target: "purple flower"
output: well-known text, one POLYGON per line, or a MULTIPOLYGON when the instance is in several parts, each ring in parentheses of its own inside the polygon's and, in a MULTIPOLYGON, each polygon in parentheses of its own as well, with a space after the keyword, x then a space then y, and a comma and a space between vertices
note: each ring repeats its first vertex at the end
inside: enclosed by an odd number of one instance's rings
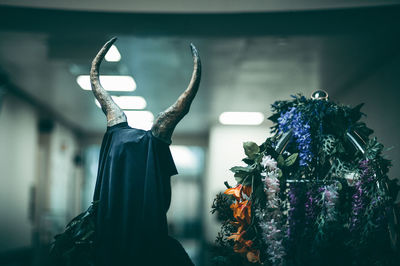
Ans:
POLYGON ((289 242, 293 242, 296 237, 296 235, 300 232, 302 225, 304 221, 304 206, 305 205, 301 206, 302 202, 304 203, 304 199, 302 200, 299 197, 303 190, 299 184, 292 183, 289 188, 288 195, 289 206, 287 221, 288 219, 288 229, 287 234, 289 242))
POLYGON ((314 226, 317 217, 318 209, 318 197, 317 197, 315 188, 311 188, 306 194, 305 213, 305 224, 307 228, 310 228, 314 226))
POLYGON ((338 198, 338 193, 337 188, 338 188, 336 184, 330 184, 332 185, 323 186, 322 189, 322 198, 323 214, 327 222, 334 221, 336 220, 336 205, 338 198))
POLYGON ((385 220, 385 209, 384 205, 385 201, 382 195, 383 192, 377 186, 377 182, 378 182, 376 174, 369 160, 364 160, 360 162, 360 168, 361 172, 360 177, 355 184, 355 192, 352 197, 353 200, 352 205, 352 213, 350 223, 350 232, 359 232, 364 231, 364 233, 368 233, 367 229, 361 230, 362 226, 371 226, 376 227, 382 225, 385 220), (369 221, 365 221, 368 216, 369 221))
POLYGON ((354 231, 358 229, 360 225, 360 221, 364 213, 365 206, 364 201, 364 192, 362 186, 363 188, 363 179, 362 181, 361 179, 356 182, 355 186, 356 190, 352 197, 353 200, 352 205, 352 213, 350 227, 350 231, 354 231))
POLYGON ((300 166, 307 166, 311 161, 313 157, 311 150, 311 140, 310 127, 309 123, 304 121, 300 112, 294 107, 292 107, 278 118, 278 127, 280 132, 286 132, 292 129, 299 151, 299 162, 300 166))

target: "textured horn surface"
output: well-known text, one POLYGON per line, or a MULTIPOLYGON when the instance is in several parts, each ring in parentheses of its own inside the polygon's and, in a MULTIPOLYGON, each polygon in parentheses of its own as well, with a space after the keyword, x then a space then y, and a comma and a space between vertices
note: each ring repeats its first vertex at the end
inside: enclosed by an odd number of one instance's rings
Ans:
POLYGON ((191 79, 189 84, 187 88, 179 97, 175 103, 164 111, 159 114, 156 119, 151 130, 153 135, 163 140, 168 143, 171 143, 171 138, 174 130, 176 126, 183 117, 189 112, 190 106, 198 90, 200 82, 201 76, 201 63, 200 58, 198 52, 196 48, 193 44, 190 44, 192 54, 194 63, 194 67, 191 79))
POLYGON ((99 102, 101 106, 101 108, 105 114, 107 119, 107 126, 112 126, 122 122, 126 122, 127 120, 125 115, 123 111, 119 107, 112 99, 108 92, 102 87, 99 78, 99 68, 102 61, 106 54, 117 38, 115 37, 104 44, 104 45, 100 50, 92 62, 90 73, 90 78, 92 90, 95 97, 99 102))

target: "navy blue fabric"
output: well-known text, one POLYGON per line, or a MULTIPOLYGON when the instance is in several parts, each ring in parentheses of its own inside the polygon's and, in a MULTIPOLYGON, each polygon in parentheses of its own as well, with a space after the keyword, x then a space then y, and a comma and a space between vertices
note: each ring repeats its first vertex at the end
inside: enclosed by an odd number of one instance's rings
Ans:
POLYGON ((96 266, 127 265, 193 265, 188 256, 180 244, 168 236, 166 213, 170 205, 171 195, 170 176, 178 174, 167 143, 153 136, 151 132, 132 128, 126 123, 121 123, 106 129, 101 148, 98 173, 94 196, 94 201, 99 200, 96 229, 96 245, 95 260, 96 266))

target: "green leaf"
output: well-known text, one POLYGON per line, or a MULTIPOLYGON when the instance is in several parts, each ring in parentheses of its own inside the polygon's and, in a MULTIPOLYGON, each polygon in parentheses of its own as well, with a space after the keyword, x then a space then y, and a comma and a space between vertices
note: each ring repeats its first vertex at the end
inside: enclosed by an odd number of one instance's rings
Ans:
POLYGON ((278 173, 278 178, 280 178, 284 175, 283 174, 281 169, 277 169, 278 173))
POLYGON ((282 155, 279 155, 277 159, 277 163, 278 167, 283 167, 285 165, 285 161, 282 155))
POLYGON ((245 178, 245 176, 237 176, 235 173, 235 177, 234 175, 236 181, 238 184, 242 184, 242 183, 245 178))
POLYGON ((242 185, 247 186, 251 186, 252 183, 252 179, 250 175, 249 177, 244 179, 243 178, 242 185))
POLYGON ((338 143, 337 146, 337 152, 340 153, 345 153, 346 151, 343 145, 341 144, 343 143, 338 143))
POLYGON ((298 153, 295 153, 291 155, 285 160, 285 166, 288 167, 294 164, 298 156, 298 153))
POLYGON ((243 159, 242 160, 242 161, 249 165, 250 165, 254 164, 254 160, 253 159, 245 158, 243 159))
POLYGON ((261 204, 264 203, 265 205, 265 197, 266 197, 262 184, 257 185, 254 191, 254 195, 255 201, 257 204, 261 204))
POLYGON ((242 172, 236 172, 234 175, 234 177, 245 177, 250 173, 242 172))
POLYGON ((244 141, 243 146, 245 153, 248 157, 248 158, 253 159, 256 157, 257 153, 259 153, 260 150, 258 145, 256 143, 252 142, 245 142, 244 141))
POLYGON ((230 171, 231 171, 235 173, 241 172, 250 173, 254 171, 254 169, 255 169, 253 165, 244 167, 240 166, 236 166, 231 168, 230 171))
POLYGON ((247 186, 250 186, 251 184, 252 178, 251 180, 251 175, 247 174, 248 175, 238 175, 236 173, 234 177, 237 183, 240 184, 247 186))
POLYGON ((261 198, 265 196, 264 190, 262 185, 260 183, 255 189, 254 191, 256 199, 257 198, 261 198))
MULTIPOLYGON (((230 170, 235 173, 234 174, 235 179, 238 183, 242 184, 246 177, 247 177, 254 171, 255 167, 254 165, 253 165, 245 167, 239 166, 232 167, 230 170)), ((250 180, 252 179, 248 178, 246 179, 250 179, 250 180)))

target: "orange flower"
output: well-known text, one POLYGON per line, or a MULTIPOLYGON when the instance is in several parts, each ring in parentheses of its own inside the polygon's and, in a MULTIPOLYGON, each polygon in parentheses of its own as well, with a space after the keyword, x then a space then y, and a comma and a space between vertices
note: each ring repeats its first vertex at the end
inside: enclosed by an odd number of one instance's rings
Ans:
POLYGON ((243 243, 243 244, 248 247, 251 247, 253 245, 253 241, 249 240, 248 240, 243 243))
POLYGON ((254 243, 250 240, 245 240, 242 238, 235 243, 234 247, 234 251, 237 253, 244 253, 249 252, 249 250, 253 244, 254 243))
POLYGON ((244 194, 246 194, 247 196, 251 196, 250 195, 252 191, 252 187, 250 186, 243 186, 243 190, 242 190, 244 194))
POLYGON ((238 228, 238 233, 242 233, 240 232, 245 231, 244 229, 244 225, 242 223, 238 228))
POLYGON ((227 238, 227 239, 231 239, 237 242, 242 242, 243 238, 242 240, 244 234, 247 232, 245 231, 240 232, 240 229, 237 233, 233 233, 232 235, 227 238))
POLYGON ((252 263, 256 263, 260 262, 260 251, 258 250, 253 250, 248 252, 247 252, 246 256, 248 261, 252 263))
POLYGON ((245 201, 232 203, 230 207, 233 211, 233 216, 240 222, 245 222, 248 224, 252 223, 251 222, 251 202, 247 200, 245 201))
POLYGON ((235 226, 240 228, 240 227, 244 226, 242 225, 244 224, 237 221, 230 221, 231 224, 235 226))
POLYGON ((225 191, 224 194, 228 195, 232 195, 237 199, 235 200, 240 200, 241 198, 242 185, 241 184, 239 185, 234 188, 230 188, 225 191))
POLYGON ((251 221, 251 201, 247 199, 251 194, 252 189, 251 186, 244 186, 240 184, 234 188, 227 189, 223 194, 229 195, 233 195, 236 200, 230 207, 233 211, 233 215, 236 221, 230 223, 238 227, 237 233, 233 233, 226 239, 234 240, 234 252, 241 254, 246 254, 248 261, 254 263, 259 261, 259 251, 250 250, 253 245, 253 241, 245 239, 246 231, 245 229, 250 225, 251 221), (244 195, 247 195, 246 200, 244 200, 244 195))
POLYGON ((253 245, 253 241, 244 239, 244 235, 246 234, 246 231, 242 231, 239 229, 240 230, 236 233, 234 233, 226 239, 231 239, 235 241, 236 242, 240 243, 242 245, 247 247, 251 247, 253 245))
POLYGON ((235 200, 241 201, 239 200, 243 199, 242 194, 242 192, 248 196, 250 196, 251 192, 251 186, 244 186, 241 184, 240 184, 234 188, 230 188, 225 191, 224 194, 228 195, 232 195, 237 199, 235 200))
POLYGON ((248 251, 247 247, 243 245, 240 243, 236 243, 234 246, 234 252, 241 254, 244 253, 248 252, 248 251))

